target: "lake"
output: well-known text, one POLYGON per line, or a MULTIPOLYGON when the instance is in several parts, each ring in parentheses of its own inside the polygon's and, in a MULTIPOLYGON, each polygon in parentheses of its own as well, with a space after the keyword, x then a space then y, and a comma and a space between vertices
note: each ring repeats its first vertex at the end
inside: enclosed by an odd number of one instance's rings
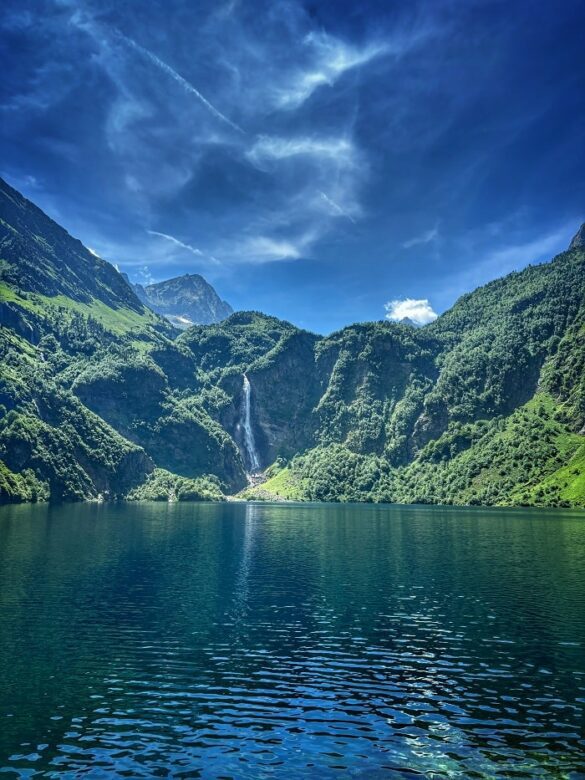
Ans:
POLYGON ((0 511, 0 768, 14 777, 165 777, 259 779, 265 778, 492 777, 575 777, 585 770, 585 514, 571 511, 471 509, 358 505, 229 504, 136 504, 3 507, 0 511))

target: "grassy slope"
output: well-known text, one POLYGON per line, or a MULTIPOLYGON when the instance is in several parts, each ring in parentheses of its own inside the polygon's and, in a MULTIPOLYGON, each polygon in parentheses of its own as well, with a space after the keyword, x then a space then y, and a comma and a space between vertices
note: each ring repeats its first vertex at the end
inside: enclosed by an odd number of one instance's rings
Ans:
MULTIPOLYGON (((210 472, 216 465, 225 480, 243 480, 237 448, 222 427, 207 415, 201 405, 173 395, 162 370, 145 352, 165 359, 173 371, 185 351, 165 336, 172 329, 148 309, 141 313, 125 306, 115 307, 94 298, 85 304, 62 295, 53 296, 17 291, 0 282, 0 302, 8 302, 14 312, 24 312, 25 321, 33 325, 37 347, 7 328, 0 328, 0 352, 7 356, 0 372, 0 398, 4 394, 9 409, 15 408, 19 416, 8 421, 0 409, 0 466, 4 478, 0 480, 0 500, 9 501, 54 498, 73 500, 93 498, 106 492, 113 496, 130 488, 134 499, 141 493, 135 485, 146 477, 151 466, 142 448, 160 465, 184 473, 177 495, 204 496, 215 501, 222 491, 216 486, 191 484, 187 477, 210 472), (31 376, 43 377, 47 389, 87 419, 80 427, 88 441, 87 447, 74 430, 66 434, 40 414, 36 391, 31 393, 31 376), (135 477, 112 465, 111 446, 118 449, 123 460, 127 452, 142 453, 142 462, 134 468, 135 477), (23 448, 28 454, 28 460, 42 478, 42 488, 11 454, 23 448), (76 351, 75 343, 94 336, 89 353, 76 351), (94 445, 91 440, 98 420, 104 432, 94 445), (47 347, 43 334, 55 334, 59 342, 47 347), (82 378, 88 386, 83 394, 77 384, 82 378), (88 465, 84 450, 95 449, 88 465), (83 404, 70 394, 69 389, 82 398, 83 404), (120 366, 124 367, 120 378, 114 370, 120 366), (99 407, 105 396, 108 402, 103 410, 99 407), (116 416, 106 413, 107 408, 118 411, 116 416)), ((144 498, 156 494, 160 483, 146 482, 144 498)), ((195 370, 192 360, 188 366, 193 377, 195 370)))
MULTIPOLYGON (((73 499, 94 498, 103 493, 119 496, 136 487, 152 469, 154 465, 138 442, 131 441, 80 401, 72 392, 74 379, 90 367, 104 368, 101 378, 108 378, 108 368, 117 360, 131 368, 145 359, 141 354, 170 351, 168 360, 173 362, 172 340, 176 334, 167 322, 142 305, 114 267, 92 253, 34 205, 0 179, 0 501, 51 498, 73 499)), ((128 388, 110 382, 109 393, 113 407, 126 398, 128 388)), ((138 400, 149 392, 144 386, 136 388, 138 400)), ((169 416, 172 406, 169 392, 164 412, 169 416)), ((150 374, 156 374, 157 366, 152 364, 150 374)))
POLYGON ((515 411, 508 417, 469 427, 460 438, 454 437, 451 429, 438 440, 427 445, 413 463, 397 472, 395 496, 399 500, 404 501, 494 505, 537 504, 552 503, 551 496, 541 495, 539 484, 552 472, 571 459, 583 443, 582 437, 570 431, 558 418, 559 405, 549 396, 540 392, 530 401, 515 411))
POLYGON ((585 507, 585 443, 581 438, 580 446, 573 450, 567 463, 541 480, 538 484, 529 487, 523 491, 520 490, 512 496, 521 503, 527 503, 547 506, 564 505, 585 507), (528 495, 528 500, 524 499, 526 491, 528 495))
POLYGON ((301 479, 293 474, 289 468, 283 468, 265 482, 260 485, 247 488, 239 493, 237 497, 249 500, 276 500, 299 501, 308 500, 306 488, 302 483, 301 479))
MULTIPOLYGON (((139 447, 127 441, 54 381, 60 367, 47 362, 47 353, 8 328, 2 327, 0 331, 0 347, 2 354, 2 367, 0 371, 0 394, 12 413, 0 416, 0 501, 44 500, 50 497, 71 500, 94 498, 105 492, 112 494, 122 492, 144 477, 151 466, 139 447)), ((97 324, 97 339, 135 341, 145 344, 157 322, 156 315, 146 310, 140 312, 124 306, 111 306, 98 299, 82 302, 63 295, 51 296, 14 289, 0 281, 0 304, 8 304, 11 312, 23 322, 28 323, 37 340, 45 333, 56 333, 67 340, 68 330, 81 322, 97 324)), ((62 353, 64 365, 75 358, 62 353)))
POLYGON ((33 314, 42 320, 50 321, 61 314, 63 310, 76 313, 94 320, 111 333, 118 336, 126 336, 133 333, 139 334, 154 326, 160 326, 161 322, 157 316, 152 311, 145 309, 142 313, 127 307, 114 308, 97 299, 93 299, 88 303, 76 301, 64 295, 48 296, 36 293, 19 293, 8 285, 0 281, 0 302, 9 302, 33 314))

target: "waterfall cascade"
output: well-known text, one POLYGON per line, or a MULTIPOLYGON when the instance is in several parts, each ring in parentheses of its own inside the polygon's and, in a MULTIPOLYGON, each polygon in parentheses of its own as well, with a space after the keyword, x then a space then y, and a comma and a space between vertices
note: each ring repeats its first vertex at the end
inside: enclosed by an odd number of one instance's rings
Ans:
POLYGON ((248 377, 244 373, 243 382, 243 415, 242 426, 244 434, 244 444, 251 472, 253 473, 260 470, 260 463, 255 443, 254 435, 251 422, 251 386, 248 377))

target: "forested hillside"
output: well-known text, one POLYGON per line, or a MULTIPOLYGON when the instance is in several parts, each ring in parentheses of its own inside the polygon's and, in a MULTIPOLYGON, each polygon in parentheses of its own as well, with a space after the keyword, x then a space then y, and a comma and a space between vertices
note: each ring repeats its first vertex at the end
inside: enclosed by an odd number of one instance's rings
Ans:
POLYGON ((108 498, 213 499, 244 489, 244 497, 294 499, 585 506, 585 255, 582 241, 548 263, 506 276, 464 296, 433 324, 419 329, 388 322, 359 323, 323 338, 257 312, 239 312, 220 323, 179 331, 143 305, 115 268, 96 256, 0 179, 0 497, 1 501, 108 498), (244 373, 250 382, 250 426, 266 482, 246 489, 244 373))
POLYGON ((318 343, 317 355, 329 352, 334 344, 340 346, 315 413, 317 417, 315 448, 294 458, 255 493, 266 496, 273 492, 288 498, 323 500, 376 500, 425 503, 585 505, 585 327, 585 254, 580 246, 543 265, 531 267, 491 283, 461 298, 452 309, 426 328, 401 334, 398 326, 377 323, 349 328, 318 343), (397 343, 404 349, 411 338, 413 347, 398 361, 397 343), (356 331, 368 335, 356 342, 356 331), (330 411, 323 424, 323 411, 330 411))

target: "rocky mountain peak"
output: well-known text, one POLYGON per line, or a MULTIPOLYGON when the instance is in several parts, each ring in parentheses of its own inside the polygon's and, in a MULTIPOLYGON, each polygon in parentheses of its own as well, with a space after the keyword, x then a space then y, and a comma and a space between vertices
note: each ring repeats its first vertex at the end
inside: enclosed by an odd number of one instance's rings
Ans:
POLYGON ((225 301, 221 299, 213 287, 201 275, 186 273, 180 276, 145 286, 137 284, 131 285, 140 300, 154 311, 164 316, 177 327, 184 329, 195 324, 211 324, 219 322, 233 313, 232 307, 225 301))

